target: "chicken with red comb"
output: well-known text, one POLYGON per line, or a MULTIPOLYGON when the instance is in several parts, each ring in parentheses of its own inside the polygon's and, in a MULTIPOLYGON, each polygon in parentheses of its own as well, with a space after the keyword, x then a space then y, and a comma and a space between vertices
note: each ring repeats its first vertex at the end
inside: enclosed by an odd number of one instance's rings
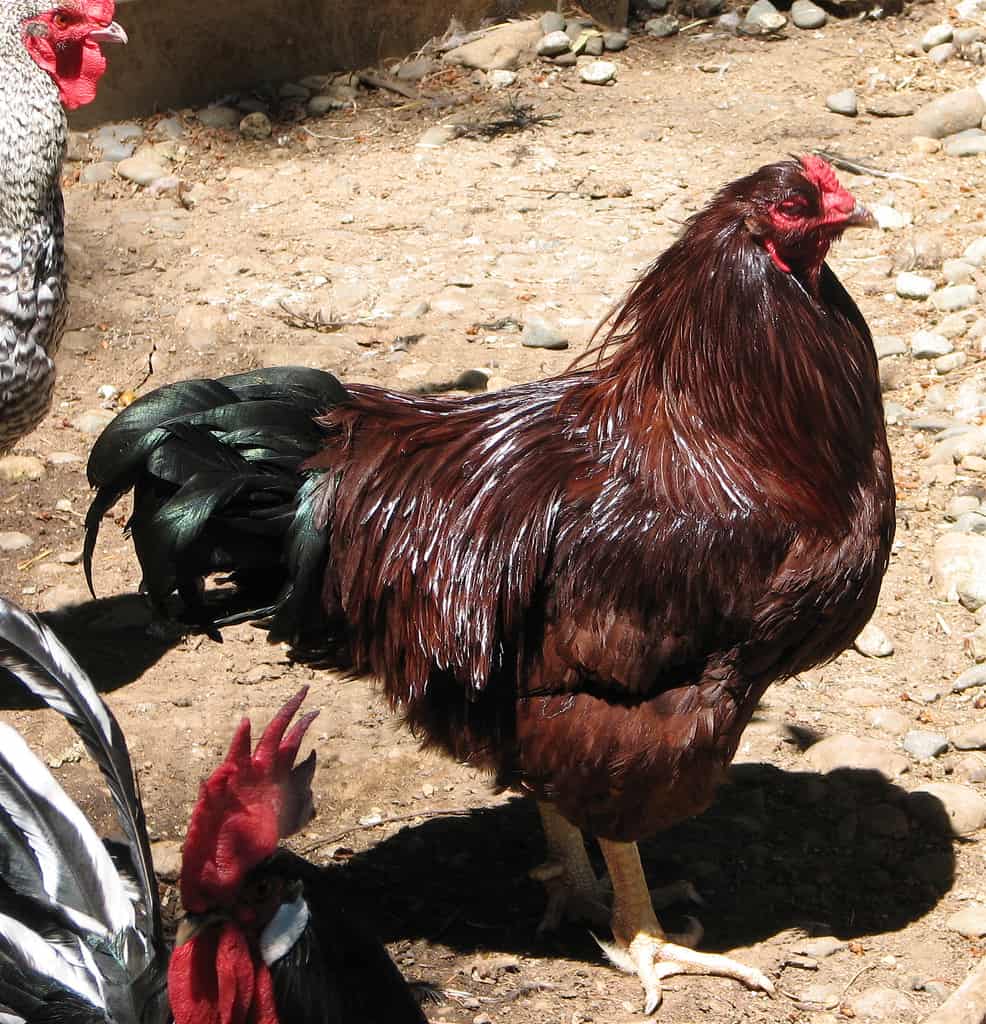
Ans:
POLYGON ((304 687, 280 709, 251 752, 251 722, 245 718, 236 731, 225 760, 202 785, 185 840, 180 886, 186 916, 180 925, 168 973, 169 997, 176 1024, 340 1024, 347 1022, 423 1024, 424 1017, 408 986, 382 947, 344 907, 344 898, 316 868, 278 845, 305 825, 313 816, 311 785, 315 767, 314 750, 302 763, 294 764, 301 742, 318 712, 308 712, 290 726, 308 692, 304 687))
POLYGON ((100 489, 87 518, 87 562, 104 512, 131 487, 137 496, 129 526, 144 572, 144 589, 161 609, 176 589, 192 617, 213 629, 224 598, 204 604, 202 578, 229 571, 238 589, 228 622, 252 617, 311 657, 344 645, 350 664, 377 677, 404 721, 427 743, 538 800, 547 840, 545 929, 580 916, 611 930, 610 958, 641 980, 648 1014, 660 1004, 662 979, 688 971, 729 976, 769 993, 774 982, 757 968, 692 947, 702 938, 697 923, 678 939, 661 929, 636 843, 708 809, 767 686, 830 660, 850 645, 874 612, 895 534, 894 488, 874 345, 865 319, 825 259, 844 231, 873 222, 824 161, 811 155, 764 166, 723 186, 637 281, 616 313, 595 359, 551 378, 459 400, 401 393, 288 367, 170 385, 139 399, 108 426, 91 451, 88 476, 100 489), (597 838, 613 885, 611 901, 585 850, 584 833, 597 838))
POLYGON ((127 41, 126 32, 113 20, 114 0, 4 0, 0 5, 0 455, 41 422, 50 405, 55 378, 55 358, 68 313, 67 284, 63 247, 63 205, 59 180, 68 132, 65 111, 92 101, 107 64, 100 44, 127 41))

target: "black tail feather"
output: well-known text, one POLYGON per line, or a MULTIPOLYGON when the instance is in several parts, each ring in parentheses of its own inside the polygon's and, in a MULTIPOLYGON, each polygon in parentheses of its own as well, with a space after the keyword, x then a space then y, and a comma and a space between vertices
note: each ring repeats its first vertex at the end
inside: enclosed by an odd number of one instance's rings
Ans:
POLYGON ((308 594, 317 567, 324 564, 325 535, 314 526, 314 481, 301 473, 301 465, 320 450, 324 437, 314 418, 349 397, 336 378, 322 371, 297 367, 278 367, 225 377, 170 385, 146 395, 120 414, 106 429, 93 447, 88 469, 90 483, 98 489, 86 519, 84 562, 87 579, 92 590, 92 559, 102 518, 129 489, 134 491, 134 509, 128 524, 143 571, 143 588, 160 611, 171 593, 177 590, 193 620, 215 636, 216 619, 201 596, 203 578, 228 571, 237 584, 248 580, 257 601, 256 614, 266 615, 277 605, 275 620, 279 634, 293 632, 292 618, 301 608, 299 594, 308 594))

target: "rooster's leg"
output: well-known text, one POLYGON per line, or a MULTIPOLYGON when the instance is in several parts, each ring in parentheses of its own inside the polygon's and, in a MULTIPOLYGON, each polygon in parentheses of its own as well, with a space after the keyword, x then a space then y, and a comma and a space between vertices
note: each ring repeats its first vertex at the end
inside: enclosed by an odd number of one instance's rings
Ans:
POLYGON ((636 844, 600 840, 600 845, 608 866, 614 892, 611 926, 615 943, 602 947, 615 965, 638 976, 645 990, 645 1014, 653 1013, 661 1002, 661 979, 687 971, 735 978, 750 987, 773 993, 773 984, 761 971, 720 955, 701 953, 685 945, 675 943, 661 928, 655 915, 636 844))
POLYGON ((565 919, 587 921, 597 927, 605 926, 609 919, 606 887, 596 876, 588 857, 581 831, 566 820, 550 803, 537 802, 546 839, 547 855, 546 861, 531 871, 530 876, 544 885, 547 893, 547 906, 538 928, 539 934, 556 930, 565 919))

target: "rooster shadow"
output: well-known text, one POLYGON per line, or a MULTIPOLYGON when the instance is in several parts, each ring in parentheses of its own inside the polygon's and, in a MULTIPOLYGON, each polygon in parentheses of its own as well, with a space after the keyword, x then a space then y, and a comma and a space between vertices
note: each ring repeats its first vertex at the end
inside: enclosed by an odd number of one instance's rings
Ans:
MULTIPOLYGON (((667 930, 680 930, 688 913, 700 917, 706 930, 701 949, 723 951, 766 941, 791 928, 813 935, 831 934, 847 940, 898 930, 929 912, 954 882, 956 840, 941 802, 927 794, 911 794, 870 770, 840 770, 824 775, 750 763, 734 766, 714 805, 705 813, 639 845, 650 885, 662 885, 683 878, 694 882, 705 906, 675 906, 659 913, 667 930)), ((597 962, 601 953, 585 926, 571 925, 545 941, 535 935, 544 904, 544 892, 526 873, 543 858, 543 842, 533 801, 518 798, 502 805, 409 826, 330 872, 346 875, 346 895, 372 911, 379 934, 387 942, 424 939, 460 950, 543 956, 559 952, 597 962)), ((594 842, 589 852, 600 875, 604 865, 594 842)))
MULTIPOLYGON (((40 614, 39 618, 55 632, 94 682, 100 692, 109 692, 134 681, 178 643, 186 633, 180 627, 170 628, 154 617, 148 602, 143 595, 128 594, 88 601, 40 614)), ((21 685, 8 681, 0 673, 0 709, 38 708, 42 706, 21 685)))

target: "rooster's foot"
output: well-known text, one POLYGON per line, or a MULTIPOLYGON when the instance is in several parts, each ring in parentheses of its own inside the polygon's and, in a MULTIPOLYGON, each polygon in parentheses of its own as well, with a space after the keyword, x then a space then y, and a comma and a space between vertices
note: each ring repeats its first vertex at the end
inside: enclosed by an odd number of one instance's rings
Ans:
POLYGON ((655 935, 642 932, 635 935, 626 948, 615 943, 599 943, 609 960, 620 969, 637 975, 643 986, 645 994, 644 1013, 649 1015, 656 1011, 662 1000, 662 979, 688 972, 734 978, 752 989, 774 994, 773 982, 758 969, 717 954, 701 953, 687 946, 670 941, 674 936, 655 935))
POLYGON ((530 877, 543 885, 546 891, 547 903, 542 919, 537 928, 538 935, 542 935, 556 931, 565 922, 586 922, 595 927, 606 927, 610 914, 607 897, 607 887, 598 880, 589 881, 583 878, 572 879, 565 863, 554 860, 549 860, 531 870, 530 877))
POLYGON ((597 878, 588 857, 581 831, 566 820, 549 804, 539 802, 538 806, 545 834, 548 853, 546 861, 531 871, 530 876, 544 885, 547 893, 547 906, 537 930, 539 935, 557 930, 564 921, 587 921, 595 927, 604 927, 609 918, 609 903, 607 886, 597 878))
MULTIPOLYGON (((662 996, 661 983, 664 978, 687 972, 709 974, 735 978, 752 988, 773 993, 773 984, 762 972, 720 955, 697 952, 694 948, 702 937, 702 928, 697 920, 691 917, 684 935, 667 935, 658 923, 651 894, 648 890, 636 844, 599 839, 612 881, 614 894, 611 924, 614 942, 600 944, 611 961, 618 967, 638 976, 645 990, 645 1014, 653 1013, 660 1004, 662 996)), ((680 883, 671 888, 676 898, 680 898, 683 890, 680 883)), ((690 888, 685 890, 689 896, 697 895, 690 888)))

